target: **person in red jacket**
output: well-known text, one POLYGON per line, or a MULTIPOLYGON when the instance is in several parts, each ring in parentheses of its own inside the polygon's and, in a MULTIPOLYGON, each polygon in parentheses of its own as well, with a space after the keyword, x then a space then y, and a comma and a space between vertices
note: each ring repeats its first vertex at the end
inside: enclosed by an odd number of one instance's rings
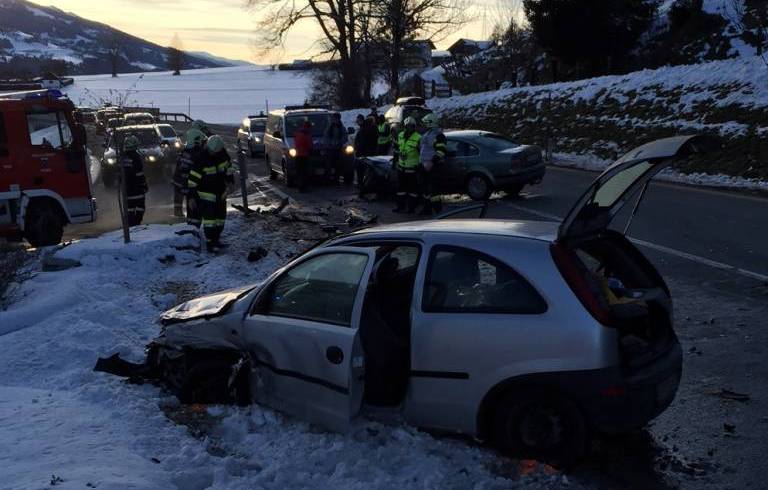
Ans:
POLYGON ((312 130, 312 125, 307 119, 303 124, 294 134, 294 144, 295 154, 294 158, 297 175, 297 182, 300 192, 306 192, 308 188, 309 172, 309 158, 313 149, 312 130))

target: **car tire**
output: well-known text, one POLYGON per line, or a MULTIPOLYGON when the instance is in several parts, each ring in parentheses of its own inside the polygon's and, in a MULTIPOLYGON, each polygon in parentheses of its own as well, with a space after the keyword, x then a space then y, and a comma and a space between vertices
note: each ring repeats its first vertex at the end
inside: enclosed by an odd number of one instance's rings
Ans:
POLYGON ((287 164, 285 160, 283 160, 281 166, 286 186, 289 187, 294 187, 295 183, 295 181, 294 177, 290 175, 288 171, 287 164))
POLYGON ((65 223, 65 219, 58 205, 47 199, 35 199, 30 202, 25 213, 25 217, 24 236, 33 247, 40 247, 60 244, 63 234, 63 230, 65 223))
POLYGON ((278 173, 272 168, 271 161, 267 152, 265 151, 264 159, 267 172, 270 180, 276 180, 278 176, 278 173))
POLYGON ((469 174, 467 179, 466 188, 467 195, 473 200, 478 201, 483 201, 489 198, 493 190, 490 180, 485 176, 479 173, 469 174))
POLYGON ((514 184, 516 185, 511 185, 505 188, 504 190, 509 197, 515 197, 519 195, 523 188, 524 188, 525 184, 514 184))
POLYGON ((570 466, 587 454, 589 443, 589 431, 587 422, 580 408, 571 400, 554 392, 536 388, 532 389, 517 390, 501 400, 494 413, 492 438, 495 446, 518 457, 529 458, 546 461, 557 466, 570 466))

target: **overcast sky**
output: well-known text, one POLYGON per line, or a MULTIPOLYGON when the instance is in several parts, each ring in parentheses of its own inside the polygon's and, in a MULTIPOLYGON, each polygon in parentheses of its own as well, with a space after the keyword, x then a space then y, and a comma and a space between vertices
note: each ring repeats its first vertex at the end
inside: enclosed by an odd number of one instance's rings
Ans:
MULTIPOLYGON (((126 32, 162 45, 168 45, 174 33, 178 33, 186 51, 207 51, 213 54, 227 57, 268 63, 309 57, 317 51, 313 43, 319 36, 319 31, 309 22, 289 34, 284 50, 265 55, 256 50, 254 35, 258 18, 258 12, 244 8, 247 0, 34 0, 37 4, 53 6, 85 18, 108 24, 126 32)), ((487 37, 499 12, 496 7, 476 7, 480 5, 495 5, 498 0, 473 0, 472 22, 462 29, 450 35, 438 44, 438 48, 443 48, 459 37, 478 39, 487 37)))

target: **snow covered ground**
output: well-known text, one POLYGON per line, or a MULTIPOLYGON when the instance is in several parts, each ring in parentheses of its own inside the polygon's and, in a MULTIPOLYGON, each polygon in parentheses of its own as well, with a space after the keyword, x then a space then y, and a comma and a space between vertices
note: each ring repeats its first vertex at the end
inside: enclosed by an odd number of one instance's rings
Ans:
POLYGON ((123 74, 114 79, 109 75, 75 76, 75 84, 66 88, 65 92, 77 105, 98 106, 105 102, 117 103, 122 100, 124 105, 132 106, 159 107, 161 111, 187 113, 194 118, 200 118, 212 123, 239 124, 246 115, 273 108, 294 104, 301 104, 305 101, 307 89, 312 76, 311 72, 295 71, 273 71, 264 67, 244 66, 183 71, 181 76, 172 76, 170 72, 158 72, 123 74))
POLYGON ((97 358, 118 352, 126 359, 141 361, 145 344, 158 333, 157 317, 160 312, 195 295, 262 280, 298 248, 278 231, 270 231, 255 220, 245 221, 232 212, 224 238, 234 245, 228 255, 212 257, 189 249, 196 239, 175 234, 183 225, 148 225, 132 229, 133 242, 124 246, 120 232, 109 233, 99 238, 82 240, 55 252, 56 257, 79 260, 83 266, 60 272, 40 272, 15 289, 12 307, 0 313, 0 464, 3 489, 35 489, 56 485, 62 488, 157 489, 334 488, 357 489, 444 489, 547 488, 569 484, 565 476, 543 472, 517 478, 514 465, 489 451, 460 440, 436 438, 402 425, 361 420, 349 435, 331 434, 263 408, 210 407, 202 410, 182 409, 156 386, 128 384, 116 377, 91 371, 97 358), (246 262, 247 249, 260 245, 272 252, 258 263, 246 262), (173 421, 187 417, 194 422, 183 426, 173 421))

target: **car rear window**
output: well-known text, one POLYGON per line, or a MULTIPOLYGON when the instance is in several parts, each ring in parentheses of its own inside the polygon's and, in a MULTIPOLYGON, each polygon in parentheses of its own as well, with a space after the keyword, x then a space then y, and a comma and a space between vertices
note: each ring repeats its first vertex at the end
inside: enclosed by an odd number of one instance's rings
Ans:
POLYGON ((405 106, 403 109, 403 113, 402 117, 404 121, 407 117, 414 117, 420 122, 425 115, 433 112, 432 110, 424 107, 414 106, 405 106))
POLYGON ((508 138, 504 136, 498 134, 492 133, 482 133, 480 139, 480 140, 484 146, 486 146, 496 151, 502 151, 520 146, 520 145, 514 142, 508 138))
POLYGON ((432 249, 427 270, 427 279, 421 307, 426 312, 480 313, 499 314, 541 314, 547 310, 546 302, 527 280, 510 267, 500 261, 480 252, 466 248, 450 246, 439 246, 432 249))
POLYGON ((250 130, 253 132, 264 132, 266 128, 266 122, 263 120, 252 120, 250 123, 250 130))

